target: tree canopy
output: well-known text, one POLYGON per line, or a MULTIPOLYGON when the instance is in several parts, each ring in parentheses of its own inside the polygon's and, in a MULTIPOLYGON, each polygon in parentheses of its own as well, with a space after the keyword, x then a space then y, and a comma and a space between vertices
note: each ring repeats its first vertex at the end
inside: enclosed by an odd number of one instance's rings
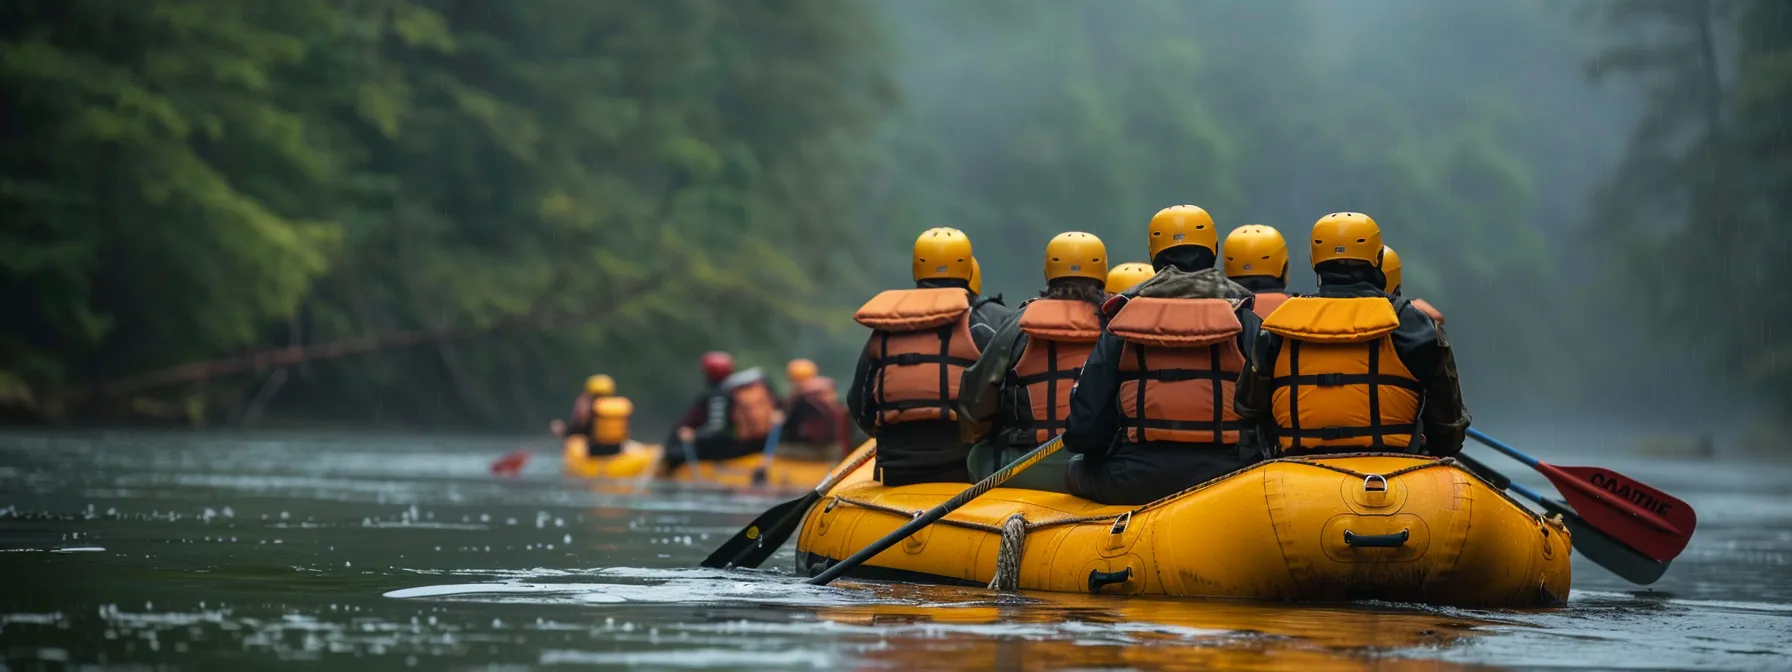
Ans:
POLYGON ((1792 402, 1792 308, 1766 282, 1792 237, 1775 216, 1792 179, 1782 137, 1792 82, 1784 2, 1479 3, 1135 0, 1101 3, 815 0, 638 2, 451 0, 17 0, 0 5, 0 96, 10 113, 0 154, 0 287, 8 309, 0 339, 0 403, 53 418, 125 420, 174 415, 230 423, 277 419, 528 428, 560 412, 586 374, 610 372, 648 417, 674 414, 695 385, 695 355, 718 347, 761 367, 806 355, 843 377, 862 342, 850 311, 878 288, 907 283, 907 248, 921 229, 952 225, 971 234, 991 292, 1015 304, 1038 289, 1040 252, 1053 233, 1081 229, 1103 237, 1115 262, 1144 261, 1143 225, 1158 208, 1185 202, 1207 207, 1223 228, 1269 223, 1291 240, 1294 288, 1311 288, 1303 233, 1324 213, 1351 209, 1375 216, 1406 263, 1407 291, 1446 310, 1471 404, 1568 404, 1611 396, 1611 380, 1635 380, 1631 345, 1600 349, 1562 336, 1601 327, 1603 304, 1631 305, 1640 347, 1692 347, 1718 370, 1792 402), (1644 83, 1639 117, 1623 117, 1583 75, 1644 83), (287 357, 325 343, 356 357, 287 357), (254 354, 225 368, 173 367, 254 354), (1581 273, 1588 255, 1604 275, 1581 273))

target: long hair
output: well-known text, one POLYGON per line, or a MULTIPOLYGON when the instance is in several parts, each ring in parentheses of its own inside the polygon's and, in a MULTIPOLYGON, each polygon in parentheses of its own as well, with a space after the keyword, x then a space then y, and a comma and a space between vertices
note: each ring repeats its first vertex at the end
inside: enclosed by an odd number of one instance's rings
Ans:
POLYGON ((1045 289, 1040 292, 1040 297, 1046 299, 1083 301, 1099 307, 1107 298, 1103 282, 1092 278, 1074 277, 1051 279, 1045 289))

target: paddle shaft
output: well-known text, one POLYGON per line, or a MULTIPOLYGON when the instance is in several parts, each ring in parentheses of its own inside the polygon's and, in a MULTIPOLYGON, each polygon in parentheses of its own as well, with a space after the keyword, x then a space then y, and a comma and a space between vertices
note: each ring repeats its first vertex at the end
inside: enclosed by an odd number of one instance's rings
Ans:
POLYGON ((1470 426, 1466 431, 1470 437, 1502 453, 1531 467, 1535 468, 1539 466, 1541 462, 1496 439, 1470 426))
POLYGON ((996 488, 1014 476, 1062 449, 1062 437, 1056 437, 940 505, 922 514, 893 532, 829 568, 806 582, 812 585, 826 585, 846 572, 870 559, 893 545, 992 489, 996 488))
POLYGON ((1560 489, 1572 489, 1581 495, 1598 500, 1613 509, 1634 518, 1641 524, 1662 533, 1679 534, 1678 530, 1664 522, 1655 514, 1627 499, 1622 498, 1562 471, 1558 468, 1531 457, 1471 427, 1467 429, 1467 434, 1478 441, 1543 473, 1560 489))
MULTIPOLYGON (((814 504, 841 481, 875 457, 877 450, 874 446, 832 473, 808 495, 795 501, 795 506, 772 525, 762 527, 757 521, 736 535, 740 537, 748 537, 750 529, 759 528, 750 538, 751 542, 730 557, 723 567, 728 568, 747 565, 749 559, 757 555, 768 556, 784 543, 814 504), (770 550, 762 551, 767 546, 770 550)), ((764 559, 750 563, 755 567, 764 559)), ((708 559, 703 566, 710 566, 708 559)))

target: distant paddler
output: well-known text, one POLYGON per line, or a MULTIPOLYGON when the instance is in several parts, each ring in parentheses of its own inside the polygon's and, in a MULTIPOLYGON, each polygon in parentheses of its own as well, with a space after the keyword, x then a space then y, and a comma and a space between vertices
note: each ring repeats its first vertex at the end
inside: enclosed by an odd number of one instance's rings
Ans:
POLYGON ((665 448, 662 469, 668 472, 693 457, 700 461, 724 460, 762 452, 774 425, 783 421, 775 396, 758 367, 736 372, 732 355, 722 351, 711 351, 702 356, 700 363, 705 382, 705 388, 674 430, 672 440, 665 448))
POLYGON ((1249 290, 1255 295, 1253 310, 1259 317, 1265 318, 1290 297, 1286 289, 1289 255, 1284 237, 1274 228, 1263 225, 1245 225, 1234 230, 1226 237, 1222 250, 1225 272, 1228 278, 1249 290))
POLYGON ((799 358, 790 361, 786 368, 786 378, 791 390, 783 405, 785 422, 776 456, 800 460, 839 460, 846 451, 846 413, 832 378, 820 376, 817 365, 812 360, 799 358))

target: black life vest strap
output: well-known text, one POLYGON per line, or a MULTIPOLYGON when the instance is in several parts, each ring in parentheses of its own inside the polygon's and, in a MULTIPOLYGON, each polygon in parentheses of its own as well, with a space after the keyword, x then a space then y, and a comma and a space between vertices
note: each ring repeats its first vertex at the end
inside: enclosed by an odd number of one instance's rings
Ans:
MULTIPOLYGON (((1293 438, 1292 448, 1298 449, 1302 448, 1303 431, 1300 425, 1299 402, 1299 390, 1301 379, 1299 358, 1301 347, 1301 341, 1297 339, 1290 339, 1289 344, 1289 370, 1290 374, 1288 386, 1289 421, 1290 427, 1279 431, 1293 438)), ((1275 386, 1272 380, 1272 391, 1275 386)))
MULTIPOLYGON (((1289 387, 1297 384, 1324 387, 1333 387, 1351 385, 1387 386, 1419 391, 1423 388, 1417 381, 1397 376, 1373 373, 1365 374, 1351 374, 1330 373, 1326 374, 1296 375, 1274 377, 1271 382, 1274 387, 1289 387)), ((1379 364, 1379 348, 1373 350, 1370 358, 1372 368, 1379 364)))
POLYGON ((1145 346, 1129 344, 1135 350, 1137 371, 1123 371, 1119 373, 1121 381, 1135 380, 1141 382, 1136 388, 1135 408, 1140 415, 1134 416, 1121 409, 1122 426, 1138 429, 1138 442, 1144 442, 1144 429, 1210 432, 1214 433, 1214 442, 1223 442, 1223 432, 1242 430, 1246 424, 1242 421, 1228 421, 1224 419, 1224 393, 1222 382, 1238 374, 1229 374, 1221 369, 1222 350, 1220 344, 1209 345, 1211 369, 1171 369, 1149 370, 1146 363, 1145 346), (1149 419, 1144 417, 1147 380, 1171 381, 1198 380, 1211 380, 1213 415, 1211 420, 1183 420, 1149 419))

